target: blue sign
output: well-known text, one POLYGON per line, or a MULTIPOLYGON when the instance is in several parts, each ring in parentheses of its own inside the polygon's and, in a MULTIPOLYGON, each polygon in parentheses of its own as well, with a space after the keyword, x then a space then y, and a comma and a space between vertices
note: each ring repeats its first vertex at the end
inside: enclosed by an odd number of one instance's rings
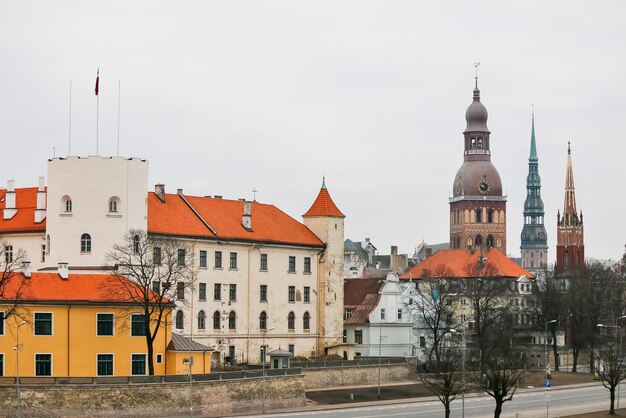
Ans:
POLYGON ((545 382, 545 386, 546 390, 550 390, 551 388, 551 380, 547 379, 545 382))

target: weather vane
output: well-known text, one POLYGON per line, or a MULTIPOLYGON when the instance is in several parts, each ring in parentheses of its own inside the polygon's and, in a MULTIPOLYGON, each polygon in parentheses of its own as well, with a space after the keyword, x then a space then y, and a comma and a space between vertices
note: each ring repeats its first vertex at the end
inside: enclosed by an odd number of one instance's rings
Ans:
POLYGON ((479 62, 478 60, 474 62, 475 72, 475 76, 477 79, 478 75, 478 68, 480 65, 480 60, 479 62))

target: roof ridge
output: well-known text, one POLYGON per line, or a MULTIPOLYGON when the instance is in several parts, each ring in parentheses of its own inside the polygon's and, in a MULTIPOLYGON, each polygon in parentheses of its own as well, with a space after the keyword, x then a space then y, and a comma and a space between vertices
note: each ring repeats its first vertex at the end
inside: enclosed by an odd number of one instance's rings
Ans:
POLYGON ((181 194, 177 194, 182 200, 192 211, 203 224, 218 238, 220 237, 217 233, 211 226, 198 212, 185 197, 181 194))

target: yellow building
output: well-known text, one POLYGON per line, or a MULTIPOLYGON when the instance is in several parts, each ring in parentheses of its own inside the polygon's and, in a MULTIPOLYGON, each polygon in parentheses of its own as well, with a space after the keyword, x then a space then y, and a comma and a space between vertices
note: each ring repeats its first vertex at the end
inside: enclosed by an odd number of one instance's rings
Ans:
MULTIPOLYGON (((4 293, 4 300, 0 298, 0 376, 26 376, 77 377, 148 375, 148 354, 142 308, 136 304, 125 302, 123 296, 111 291, 119 279, 105 274, 25 273, 14 274, 4 293), (5 319, 4 314, 14 305, 8 295, 15 295, 19 288, 20 302, 17 312, 5 319)), ((172 343, 170 308, 153 343, 154 375, 187 373, 189 368, 182 367, 182 359, 174 350, 168 356, 168 343, 173 348, 185 347, 185 342, 172 343), (169 361, 181 363, 168 365, 169 361)), ((204 356, 198 355, 193 373, 209 373, 211 362, 198 361, 204 356)), ((200 345, 192 341, 194 351, 201 351, 200 345)))

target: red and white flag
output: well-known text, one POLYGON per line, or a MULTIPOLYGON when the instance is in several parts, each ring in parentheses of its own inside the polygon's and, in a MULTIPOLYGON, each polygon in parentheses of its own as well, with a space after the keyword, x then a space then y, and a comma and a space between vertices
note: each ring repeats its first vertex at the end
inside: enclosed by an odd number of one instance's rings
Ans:
POLYGON ((95 95, 97 96, 99 92, 99 70, 98 68, 97 75, 95 85, 95 95))

